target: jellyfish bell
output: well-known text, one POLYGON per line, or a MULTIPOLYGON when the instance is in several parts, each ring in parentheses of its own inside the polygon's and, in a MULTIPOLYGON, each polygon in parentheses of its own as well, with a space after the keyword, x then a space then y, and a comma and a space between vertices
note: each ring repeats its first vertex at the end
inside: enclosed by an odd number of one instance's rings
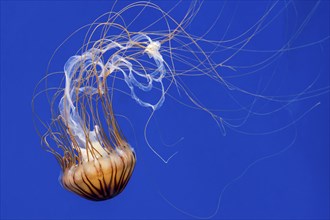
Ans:
POLYGON ((60 180, 64 188, 82 197, 90 200, 99 201, 110 199, 122 192, 126 186, 133 172, 136 160, 135 154, 131 147, 128 144, 118 147, 118 149, 110 152, 102 147, 97 143, 94 143, 92 149, 90 150, 81 149, 81 153, 82 159, 81 163, 65 167, 60 180), (89 150, 89 154, 93 155, 93 149, 101 154, 88 157, 87 154, 89 150))

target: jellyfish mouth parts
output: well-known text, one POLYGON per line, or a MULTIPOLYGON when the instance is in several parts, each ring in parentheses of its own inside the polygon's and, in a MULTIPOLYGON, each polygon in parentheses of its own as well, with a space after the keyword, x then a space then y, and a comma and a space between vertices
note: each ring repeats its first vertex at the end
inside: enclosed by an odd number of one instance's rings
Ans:
POLYGON ((136 161, 136 157, 134 152, 130 147, 126 146, 109 153, 105 154, 99 157, 95 157, 88 160, 84 160, 78 164, 73 164, 65 168, 61 177, 61 182, 64 188, 86 199, 96 201, 101 201, 113 198, 122 192, 125 188, 133 172, 136 161))

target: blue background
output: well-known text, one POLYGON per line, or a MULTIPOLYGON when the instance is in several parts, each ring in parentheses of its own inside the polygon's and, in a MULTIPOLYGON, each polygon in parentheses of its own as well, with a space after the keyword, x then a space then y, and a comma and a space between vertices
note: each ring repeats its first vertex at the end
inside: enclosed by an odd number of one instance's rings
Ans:
MULTIPOLYGON (((59 166, 51 155, 42 150, 32 122, 31 102, 33 91, 38 81, 44 76, 49 58, 62 41, 76 29, 91 22, 100 15, 111 9, 112 2, 51 1, 46 2, 1 1, 1 219, 64 219, 173 218, 191 218, 191 215, 206 217, 212 215, 217 208, 219 198, 221 194, 220 207, 214 218, 229 219, 329 219, 329 89, 324 89, 324 94, 292 103, 281 111, 264 117, 250 117, 246 126, 236 129, 226 126, 227 136, 222 136, 215 124, 206 113, 190 110, 168 98, 156 116, 158 124, 152 122, 150 126, 150 140, 158 151, 166 158, 176 151, 180 152, 166 165, 147 148, 143 135, 143 128, 150 112, 128 99, 127 103, 120 100, 117 105, 121 113, 129 117, 134 126, 133 132, 125 121, 120 121, 129 140, 137 153, 138 161, 132 178, 124 192, 112 200, 101 202, 93 202, 82 199, 64 190, 58 182, 59 166), (184 136, 184 139, 172 148, 163 147, 164 143, 172 143, 184 136), (290 124, 286 129, 275 130, 290 124), (241 132, 260 134, 253 135, 241 132)), ((329 39, 325 39, 329 34, 329 1, 320 2, 313 15, 291 46, 295 47, 315 42, 321 42, 283 53, 275 62, 254 74, 253 78, 237 77, 230 81, 242 88, 253 91, 257 87, 255 82, 263 82, 264 77, 272 80, 264 94, 277 95, 300 93, 318 77, 311 90, 329 87, 329 39), (276 72, 275 77, 269 78, 268 72, 276 72)), ((270 17, 274 17, 284 7, 284 12, 246 47, 256 52, 242 53, 235 57, 230 65, 248 65, 262 60, 263 55, 257 52, 264 49, 275 50, 295 33, 316 3, 312 1, 293 1, 285 7, 283 1, 270 17)), ((214 38, 231 24, 226 37, 230 38, 238 35, 257 20, 271 3, 252 2, 246 3, 237 1, 227 4, 220 20, 208 37, 214 38)), ((197 35, 203 34, 225 2, 206 1, 188 31, 197 35)), ((212 91, 214 85, 188 78, 186 82, 207 105, 220 108, 229 102, 215 102, 219 97, 212 91)), ((81 42, 71 41, 60 61, 56 62, 54 68, 61 71, 66 59, 78 49, 81 42)), ((226 90, 242 103, 250 102, 252 98, 226 90)), ((187 8, 189 1, 184 1, 174 15, 180 17, 187 8)), ((269 101, 263 101, 265 110, 276 109, 277 105, 269 101)), ((166 10, 173 6, 174 2, 162 1, 158 4, 166 10)), ((40 112, 49 111, 47 106, 40 103, 37 107, 40 112)), ((129 3, 124 1, 115 6, 119 9, 129 3)), ((236 118, 242 117, 237 113, 231 113, 236 118)), ((224 70, 224 74, 233 74, 224 70)))

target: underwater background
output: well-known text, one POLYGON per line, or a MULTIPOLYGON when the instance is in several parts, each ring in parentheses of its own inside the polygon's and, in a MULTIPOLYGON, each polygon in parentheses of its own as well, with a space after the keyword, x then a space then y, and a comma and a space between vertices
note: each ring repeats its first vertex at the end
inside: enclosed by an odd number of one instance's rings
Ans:
MULTIPOLYGON (((194 217, 221 219, 329 219, 329 59, 329 1, 279 1, 268 18, 269 25, 246 46, 251 52, 240 52, 229 65, 250 65, 264 60, 265 54, 257 51, 270 50, 269 57, 293 36, 291 49, 277 54, 274 62, 262 64, 252 76, 243 76, 227 79, 242 88, 272 96, 302 93, 298 101, 293 101, 279 111, 273 111, 280 106, 270 101, 263 101, 253 112, 264 110, 271 113, 264 117, 251 114, 243 126, 225 126, 225 136, 209 115, 182 105, 167 97, 161 109, 155 113, 155 119, 149 126, 149 140, 160 154, 167 158, 176 153, 168 163, 164 163, 147 147, 143 132, 150 110, 142 107, 129 98, 119 98, 114 103, 115 111, 128 117, 131 121, 119 120, 125 134, 137 154, 137 163, 132 178, 123 192, 111 200, 96 202, 85 200, 63 189, 59 182, 60 168, 54 157, 40 147, 40 139, 35 130, 31 102, 36 83, 45 75, 48 62, 54 51, 73 31, 93 21, 99 16, 111 10, 113 2, 109 1, 1 1, 1 219, 190 219, 194 217)), ((187 31, 196 36, 203 35, 210 26, 213 30, 204 38, 217 39, 231 39, 240 34, 259 19, 275 1, 205 1, 187 31), (222 15, 217 24, 212 27, 213 22, 221 10, 222 15)), ((235 109, 233 100, 243 104, 251 103, 254 97, 221 88, 209 81, 190 77, 185 82, 204 103, 211 108, 224 108, 235 109), (235 99, 227 99, 231 94, 235 99)), ((65 61, 81 47, 83 41, 72 38, 52 65, 52 71, 62 71, 65 61)), ((191 1, 182 1, 172 13, 173 17, 182 18, 191 1)), ((167 11, 177 3, 170 1, 152 1, 167 11)), ((49 106, 40 102, 35 106, 42 115, 48 116, 49 106)), ((138 25, 148 24, 153 19, 153 15, 145 15, 138 25)), ((131 1, 119 1, 113 9, 118 11, 131 1)), ((223 69, 223 75, 240 74, 240 70, 234 71, 223 69)), ((246 116, 233 112, 228 117, 240 118, 246 116)), ((219 111, 226 116, 227 111, 219 111)))

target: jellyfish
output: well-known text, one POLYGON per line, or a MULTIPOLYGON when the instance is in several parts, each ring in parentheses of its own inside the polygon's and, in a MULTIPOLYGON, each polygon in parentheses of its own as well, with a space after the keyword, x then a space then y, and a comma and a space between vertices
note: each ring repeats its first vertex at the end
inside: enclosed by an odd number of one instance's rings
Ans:
MULTIPOLYGON (((201 1, 191 1, 182 18, 176 18, 170 14, 177 5, 166 11, 153 2, 135 2, 124 7, 116 12, 112 10, 100 16, 92 23, 82 27, 69 36, 55 51, 51 61, 58 51, 76 35, 82 33, 81 46, 74 55, 70 54, 65 63, 63 71, 49 72, 37 85, 33 101, 42 94, 49 102, 51 122, 40 121, 44 132, 39 131, 44 149, 54 155, 61 167, 60 183, 66 189, 86 199, 97 201, 110 199, 121 193, 127 185, 133 173, 136 162, 135 146, 126 138, 118 120, 119 114, 115 110, 115 98, 121 93, 149 113, 143 132, 146 145, 156 157, 167 165, 178 152, 165 156, 156 149, 148 137, 149 126, 156 113, 170 100, 181 106, 204 113, 213 121, 221 135, 225 136, 228 128, 235 131, 254 136, 256 133, 238 130, 249 121, 252 116, 259 117, 267 116, 281 111, 291 104, 318 96, 329 92, 329 86, 313 90, 314 81, 302 91, 288 95, 264 95, 274 75, 264 82, 264 87, 257 85, 257 89, 253 91, 236 84, 232 78, 250 76, 272 64, 286 51, 291 50, 291 45, 300 33, 300 28, 278 49, 264 52, 270 54, 258 62, 248 65, 233 65, 229 63, 242 52, 256 52, 245 48, 248 44, 271 24, 278 14, 271 15, 278 2, 270 4, 258 21, 242 33, 228 40, 207 40, 206 36, 220 19, 221 12, 210 27, 200 36, 190 34, 188 30, 202 6, 201 1), (222 91, 236 108, 227 110, 211 108, 207 100, 201 100, 197 94, 202 90, 210 90, 215 93, 222 91), (158 15, 141 28, 137 19, 150 18, 148 11, 158 15), (257 104, 262 102, 262 110, 270 101, 277 106, 267 111, 258 111, 257 104), (241 103, 234 93, 251 98, 250 103, 241 103), (186 80, 198 78, 197 91, 186 80), (207 79, 214 87, 207 88, 203 84, 207 79), (231 113, 236 117, 224 116, 231 113), (127 19, 131 14, 136 17, 127 19), (47 88, 40 89, 41 84, 47 88)), ((257 133, 261 135, 275 133, 291 125, 320 104, 316 103, 298 118, 294 118, 281 128, 257 133)), ((307 16, 303 24, 307 23, 310 16, 307 16)), ((38 121, 41 117, 39 113, 36 117, 38 121)), ((177 143, 184 139, 180 138, 177 143)), ((319 42, 329 39, 325 38, 319 42)))
POLYGON ((132 98, 142 105, 157 109, 163 102, 165 96, 161 96, 157 103, 153 105, 140 100, 134 93, 134 87, 144 90, 150 89, 153 81, 161 83, 165 73, 162 57, 159 53, 159 42, 153 42, 147 35, 137 34, 124 43, 117 39, 117 42, 103 39, 94 43, 92 47, 82 54, 71 57, 64 66, 65 80, 64 94, 59 103, 59 120, 67 137, 69 146, 59 143, 63 147, 64 153, 63 157, 52 151, 61 165, 62 169, 61 184, 67 189, 85 198, 93 200, 103 200, 111 198, 119 194, 126 186, 133 172, 136 160, 133 148, 128 144, 119 127, 112 109, 111 98, 107 90, 107 77, 117 71, 123 74, 126 83, 131 90, 132 98), (141 49, 140 53, 146 53, 157 64, 157 69, 151 73, 141 72, 134 70, 128 56, 122 54, 133 48, 141 49), (135 74, 146 79, 148 83, 145 85, 137 81, 134 76, 135 74), (103 56, 112 49, 117 49, 104 63, 103 56), (101 112, 106 120, 106 128, 102 127, 101 112), (93 128, 86 124, 86 121, 92 124, 93 128), (140 42, 146 39, 145 46, 140 42))
POLYGON ((165 93, 162 81, 166 73, 164 60, 159 51, 160 47, 160 41, 154 41, 145 33, 131 33, 120 25, 111 23, 111 19, 115 19, 119 17, 115 13, 103 26, 104 36, 94 42, 89 40, 85 47, 85 51, 78 55, 71 56, 64 65, 63 87, 56 92, 51 99, 52 121, 47 130, 42 136, 42 142, 47 151, 54 155, 61 167, 62 171, 60 182, 64 188, 84 198, 97 201, 109 199, 114 197, 124 190, 134 170, 136 159, 134 150, 130 145, 119 127, 113 110, 111 89, 108 84, 107 78, 116 74, 121 74, 130 91, 131 96, 139 105, 156 110, 161 107, 165 99, 165 93), (135 90, 150 91, 155 83, 160 85, 161 91, 156 103, 150 103, 141 99, 136 95, 135 90), (153 68, 147 70, 137 58, 143 54, 148 55, 148 62, 153 62, 153 68), (106 36, 109 26, 119 29, 121 33, 116 36, 106 36), (59 153, 50 143, 49 139, 54 142, 55 146, 63 152, 59 153), (145 81, 140 83, 141 79, 145 81))

